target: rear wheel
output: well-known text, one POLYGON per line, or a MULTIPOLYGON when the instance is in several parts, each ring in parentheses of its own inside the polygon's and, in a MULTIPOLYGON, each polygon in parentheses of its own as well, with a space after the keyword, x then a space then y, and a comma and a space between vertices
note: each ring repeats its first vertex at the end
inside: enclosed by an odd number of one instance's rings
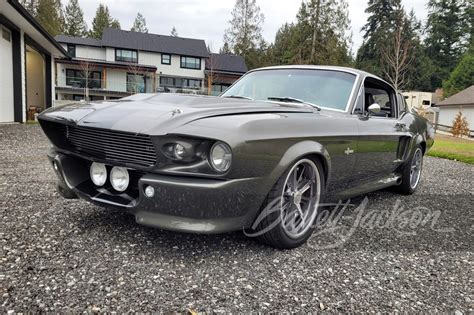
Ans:
POLYGON ((323 189, 324 179, 324 174, 320 161, 304 158, 299 160, 283 174, 270 192, 254 225, 257 225, 257 231, 258 239, 266 244, 278 248, 286 249, 298 247, 307 241, 314 229, 314 222, 317 215, 323 189))
POLYGON ((420 182, 423 164, 423 152, 421 146, 417 146, 413 155, 409 163, 406 164, 402 170, 402 183, 394 188, 400 193, 408 195, 413 194, 416 190, 420 182))

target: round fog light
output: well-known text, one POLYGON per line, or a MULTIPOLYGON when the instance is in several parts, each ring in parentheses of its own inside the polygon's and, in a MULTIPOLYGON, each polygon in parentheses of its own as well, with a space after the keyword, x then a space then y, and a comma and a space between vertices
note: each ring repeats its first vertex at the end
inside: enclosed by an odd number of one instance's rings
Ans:
POLYGON ((90 168, 90 176, 93 183, 97 186, 103 186, 105 183, 107 179, 107 172, 106 168, 104 164, 100 163, 93 162, 90 168))
POLYGON ((176 144, 175 144, 173 149, 175 158, 180 160, 183 159, 186 153, 186 150, 184 146, 178 143, 176 144))
POLYGON ((155 191, 154 187, 150 186, 146 186, 145 191, 144 190, 146 197, 150 198, 154 197, 155 193, 155 191))
POLYGON ((128 187, 129 183, 129 174, 126 168, 122 167, 113 167, 111 171, 110 177, 110 181, 112 185, 115 190, 121 192, 125 191, 128 187))

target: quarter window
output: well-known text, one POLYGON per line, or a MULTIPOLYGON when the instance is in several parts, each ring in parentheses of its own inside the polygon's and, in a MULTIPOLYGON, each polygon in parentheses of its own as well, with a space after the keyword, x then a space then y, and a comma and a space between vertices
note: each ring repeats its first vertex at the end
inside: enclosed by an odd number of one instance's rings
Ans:
POLYGON ((127 62, 138 63, 138 55, 137 51, 133 50, 117 49, 115 51, 115 60, 118 61, 127 62))
POLYGON ((161 63, 167 65, 171 65, 171 55, 167 54, 162 54, 161 57, 161 63))
POLYGON ((201 69, 201 59, 199 58, 193 57, 181 56, 181 68, 192 69, 201 69))

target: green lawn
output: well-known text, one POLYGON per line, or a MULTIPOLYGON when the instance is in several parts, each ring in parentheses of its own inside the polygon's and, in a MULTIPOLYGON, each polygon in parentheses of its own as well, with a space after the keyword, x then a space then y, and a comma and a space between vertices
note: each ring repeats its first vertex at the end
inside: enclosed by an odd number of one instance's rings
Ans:
POLYGON ((446 136, 437 135, 435 139, 435 144, 428 153, 429 156, 431 156, 449 159, 456 160, 470 164, 474 164, 474 141, 462 139, 446 136))

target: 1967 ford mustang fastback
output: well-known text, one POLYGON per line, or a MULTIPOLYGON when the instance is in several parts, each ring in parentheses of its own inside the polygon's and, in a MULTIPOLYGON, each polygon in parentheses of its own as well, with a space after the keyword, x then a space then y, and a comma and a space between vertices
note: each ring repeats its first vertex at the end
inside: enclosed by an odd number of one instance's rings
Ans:
POLYGON ((48 156, 59 178, 58 191, 66 198, 79 197, 98 205, 118 208, 133 213, 138 223, 171 230, 201 233, 218 233, 245 229, 251 231, 267 244, 281 248, 293 248, 305 242, 313 232, 315 219, 322 202, 336 201, 391 186, 403 194, 412 194, 419 185, 424 155, 432 145, 434 130, 429 122, 408 109, 403 97, 386 82, 368 73, 348 68, 313 66, 283 66, 253 70, 244 76, 219 97, 170 94, 139 94, 120 100, 73 104, 49 109, 39 116, 40 125, 53 145, 48 156))

